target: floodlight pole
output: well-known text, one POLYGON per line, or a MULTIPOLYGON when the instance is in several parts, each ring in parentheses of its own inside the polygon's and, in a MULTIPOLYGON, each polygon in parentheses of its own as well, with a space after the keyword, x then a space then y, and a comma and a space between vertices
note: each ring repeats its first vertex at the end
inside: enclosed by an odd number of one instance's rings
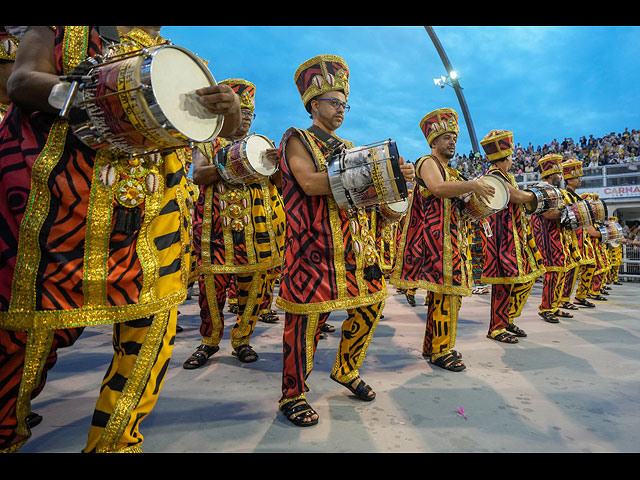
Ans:
MULTIPOLYGON (((477 139, 475 131, 469 111, 461 88, 457 78, 450 78, 453 87, 455 91, 462 110, 470 137, 472 146, 474 153, 480 153, 477 139)), ((446 53, 435 32, 431 26, 426 26, 424 27, 431 39, 439 55, 448 74, 453 70, 446 53)))

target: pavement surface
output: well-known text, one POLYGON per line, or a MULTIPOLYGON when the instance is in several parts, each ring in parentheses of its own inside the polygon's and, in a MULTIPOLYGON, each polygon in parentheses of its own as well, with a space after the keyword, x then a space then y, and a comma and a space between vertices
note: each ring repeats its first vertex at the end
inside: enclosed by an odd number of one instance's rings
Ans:
MULTIPOLYGON (((321 418, 313 428, 295 428, 277 410, 281 382, 282 311, 279 324, 258 323, 251 343, 261 357, 253 364, 241 364, 231 353, 227 330, 219 351, 201 369, 185 370, 181 365, 200 343, 197 299, 188 300, 181 306, 178 323, 185 330, 178 334, 169 370, 155 410, 141 423, 144 453, 444 453, 639 452, 640 444, 640 283, 628 283, 613 287, 607 301, 596 302, 596 308, 575 310, 573 319, 562 319, 560 324, 548 324, 537 315, 542 283, 536 283, 518 323, 529 335, 511 346, 486 338, 491 295, 475 295, 463 298, 455 348, 463 354, 467 369, 462 372, 450 372, 434 366, 420 355, 426 316, 424 293, 419 291, 414 309, 390 285, 384 315, 371 342, 361 376, 377 391, 374 402, 359 402, 348 390, 329 380, 344 312, 331 313, 329 321, 337 331, 319 342, 307 398, 321 418)), ((111 326, 88 327, 74 346, 60 351, 58 363, 50 373, 45 390, 33 401, 32 410, 44 416, 21 453, 78 453, 84 446, 100 383, 112 356, 111 326)))

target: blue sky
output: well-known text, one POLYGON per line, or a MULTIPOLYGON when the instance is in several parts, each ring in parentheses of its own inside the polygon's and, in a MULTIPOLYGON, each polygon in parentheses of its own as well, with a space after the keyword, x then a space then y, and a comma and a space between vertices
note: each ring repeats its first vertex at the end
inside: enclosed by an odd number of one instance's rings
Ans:
MULTIPOLYGON (((207 60, 216 80, 234 77, 244 78, 257 84, 255 131, 268 136, 278 144, 284 131, 290 126, 307 127, 310 123, 293 81, 294 72, 302 62, 318 54, 335 54, 343 57, 349 65, 351 76, 350 111, 337 135, 361 145, 391 138, 396 141, 401 155, 411 162, 430 151, 418 122, 426 113, 441 107, 452 107, 459 113, 461 126, 458 148, 460 154, 471 151, 471 142, 454 89, 448 86, 442 89, 434 86, 433 79, 447 73, 437 52, 423 26, 229 26, 163 26, 161 35, 207 60)), ((640 127, 640 93, 638 49, 640 42, 640 26, 533 26, 529 27, 435 26, 435 30, 459 79, 473 121, 478 141, 493 128, 512 130, 516 142, 538 146, 555 139, 593 135, 599 137, 606 134, 640 127)))

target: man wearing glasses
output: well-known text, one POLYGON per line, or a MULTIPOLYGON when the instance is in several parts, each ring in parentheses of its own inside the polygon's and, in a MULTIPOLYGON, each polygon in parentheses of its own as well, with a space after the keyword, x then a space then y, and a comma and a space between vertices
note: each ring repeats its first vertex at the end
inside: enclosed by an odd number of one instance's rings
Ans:
MULTIPOLYGON (((269 283, 269 271, 279 266, 282 259, 285 219, 281 198, 277 188, 280 182, 278 171, 270 177, 245 177, 247 181, 241 181, 240 177, 227 181, 222 177, 217 162, 225 163, 228 148, 239 147, 248 136, 255 113, 255 84, 242 79, 229 79, 219 83, 229 86, 239 96, 242 118, 240 126, 229 138, 219 139, 213 144, 201 144, 194 154, 194 182, 202 186, 195 214, 194 225, 195 248, 198 258, 201 344, 182 366, 186 369, 195 369, 204 365, 210 357, 218 351, 224 328, 223 308, 230 288, 235 283, 238 301, 237 320, 231 331, 231 345, 235 356, 244 364, 258 361, 258 355, 249 343, 256 324, 265 289, 269 283)), ((275 165, 278 161, 277 148, 270 148, 264 153, 275 165)))
MULTIPOLYGON (((348 389, 360 400, 373 401, 376 393, 358 375, 387 295, 375 244, 374 232, 370 232, 369 217, 364 209, 349 212, 339 209, 332 195, 327 170, 334 150, 341 147, 352 148, 354 143, 337 137, 334 133, 342 124, 349 107, 346 103, 349 93, 349 70, 343 58, 333 55, 320 55, 305 61, 296 71, 294 79, 304 105, 312 120, 312 126, 304 130, 292 127, 284 135, 279 149, 287 227, 284 256, 277 306, 285 311, 282 392, 279 409, 294 425, 302 427, 315 425, 320 417, 306 401, 305 392, 309 391, 306 381, 311 371, 320 329, 332 311, 347 309, 335 364, 330 377, 348 389)), ((412 164, 401 165, 405 179, 411 182, 414 172, 412 164)))

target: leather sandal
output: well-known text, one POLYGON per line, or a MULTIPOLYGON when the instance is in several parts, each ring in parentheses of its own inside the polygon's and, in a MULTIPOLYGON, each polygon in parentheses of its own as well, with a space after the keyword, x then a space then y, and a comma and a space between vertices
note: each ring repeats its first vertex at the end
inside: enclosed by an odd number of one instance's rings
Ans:
POLYGON ((331 333, 335 332, 335 327, 332 325, 326 324, 326 323, 319 327, 320 332, 331 333))
POLYGON ((557 310, 553 312, 553 315, 563 318, 573 318, 573 315, 567 312, 561 311, 562 310, 557 310))
POLYGON ((183 367, 185 369, 195 369, 200 367, 204 365, 210 357, 214 354, 219 350, 219 346, 214 346, 200 345, 194 353, 184 362, 183 367))
POLYGON ((258 355, 249 344, 245 344, 240 346, 233 350, 233 355, 238 357, 239 360, 244 363, 250 363, 254 362, 258 360, 258 355))
POLYGON ((549 311, 544 311, 546 312, 539 312, 539 315, 546 321, 550 323, 559 323, 558 319, 553 313, 549 311))
POLYGON ((562 303, 561 308, 572 310, 577 310, 578 308, 577 306, 570 302, 563 302, 563 305, 562 303))
POLYGON ((506 330, 513 334, 517 337, 527 337, 527 336, 526 332, 513 323, 511 323, 506 326, 506 330))
POLYGON ((365 401, 371 401, 375 399, 376 395, 373 391, 371 387, 364 382, 359 376, 355 379, 349 383, 344 383, 339 381, 331 375, 330 376, 331 379, 350 390, 358 399, 365 401), (358 381, 357 385, 353 388, 353 384, 358 381), (374 393, 371 396, 370 393, 374 393))
POLYGON ((279 409, 290 422, 299 427, 306 427, 316 425, 318 422, 319 418, 312 419, 311 417, 317 414, 307 402, 303 399, 299 400, 293 400, 285 403, 280 406, 279 409))
POLYGON ((459 372, 467 368, 458 357, 450 352, 449 353, 440 357, 435 360, 431 360, 432 364, 444 369, 455 372, 459 372))
POLYGON ((585 299, 580 299, 576 298, 573 303, 583 307, 590 308, 595 308, 595 304, 592 303, 585 299))
POLYGON ((514 335, 508 332, 503 332, 492 337, 491 333, 487 334, 487 338, 489 338, 499 342, 506 343, 515 344, 513 343, 518 343, 518 338, 514 335))

